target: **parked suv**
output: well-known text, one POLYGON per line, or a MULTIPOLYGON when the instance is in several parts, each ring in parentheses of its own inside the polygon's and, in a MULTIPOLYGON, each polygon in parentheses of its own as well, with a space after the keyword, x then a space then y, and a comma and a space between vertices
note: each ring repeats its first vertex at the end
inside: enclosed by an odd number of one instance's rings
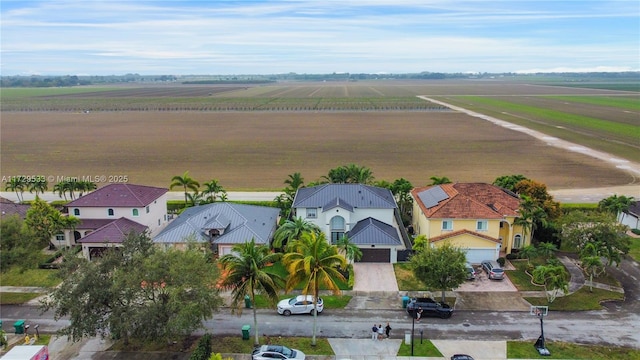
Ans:
POLYGON ((487 274, 488 278, 494 280, 502 280, 504 277, 504 271, 500 265, 494 260, 486 260, 481 262, 481 265, 483 269, 487 274))
POLYGON ((444 318, 449 318, 452 316, 453 310, 448 304, 438 302, 430 298, 413 298, 407 305, 406 310, 408 314, 415 318, 415 313, 420 307, 422 311, 421 317, 426 317, 428 316, 444 318))
POLYGON ((465 268, 466 268, 467 276, 467 280, 475 280, 476 278, 476 272, 474 268, 470 263, 466 263, 465 268))

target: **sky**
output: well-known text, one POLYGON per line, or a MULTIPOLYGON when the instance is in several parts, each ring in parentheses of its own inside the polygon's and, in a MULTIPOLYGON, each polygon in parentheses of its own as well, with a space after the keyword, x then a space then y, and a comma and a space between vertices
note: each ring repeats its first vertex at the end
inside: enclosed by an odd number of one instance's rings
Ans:
POLYGON ((301 74, 350 73, 409 73, 430 72, 461 73, 629 71, 640 71, 640 0, 559 1, 553 0, 304 0, 188 1, 84 0, 0 0, 0 75, 120 75, 128 73, 147 75, 279 74, 293 72, 301 74))

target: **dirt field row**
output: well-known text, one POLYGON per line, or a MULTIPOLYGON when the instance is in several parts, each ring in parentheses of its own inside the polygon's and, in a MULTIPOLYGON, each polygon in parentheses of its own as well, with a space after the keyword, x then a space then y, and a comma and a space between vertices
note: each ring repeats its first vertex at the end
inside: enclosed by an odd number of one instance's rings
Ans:
POLYGON ((56 113, 2 113, 1 152, 2 175, 91 176, 126 175, 129 182, 168 187, 171 177, 189 170, 192 177, 202 182, 217 178, 227 190, 268 190, 281 189, 288 174, 300 172, 307 182, 316 181, 334 167, 351 163, 370 167, 376 179, 392 181, 403 176, 417 186, 428 184, 430 176, 446 176, 457 182, 477 181, 490 182, 500 175, 520 174, 545 183, 551 188, 599 187, 630 184, 636 181, 630 174, 578 153, 563 151, 523 134, 458 113, 409 113, 403 112, 335 113, 215 113, 116 112, 80 114, 56 113))

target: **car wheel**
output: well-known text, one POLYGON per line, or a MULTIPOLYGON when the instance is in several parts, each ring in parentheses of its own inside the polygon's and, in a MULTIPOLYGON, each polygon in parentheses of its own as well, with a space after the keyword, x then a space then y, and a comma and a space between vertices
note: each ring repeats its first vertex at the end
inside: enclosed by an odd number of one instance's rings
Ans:
POLYGON ((283 313, 284 316, 289 316, 291 315, 291 311, 289 310, 285 310, 283 313))

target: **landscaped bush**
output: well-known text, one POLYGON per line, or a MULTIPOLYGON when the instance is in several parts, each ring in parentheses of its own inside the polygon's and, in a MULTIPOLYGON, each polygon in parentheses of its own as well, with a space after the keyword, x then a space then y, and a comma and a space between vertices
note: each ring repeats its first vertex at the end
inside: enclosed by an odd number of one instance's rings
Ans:
POLYGON ((516 254, 514 253, 510 253, 506 255, 506 259, 508 260, 512 260, 517 259, 520 257, 516 254))
POLYGON ((506 262, 506 259, 504 257, 500 257, 496 260, 501 267, 505 267, 504 266, 506 262))
POLYGON ((209 360, 212 352, 211 343, 212 338, 210 334, 206 334, 200 338, 197 344, 196 348, 192 353, 189 358, 189 360, 209 360))
MULTIPOLYGON (((53 262, 57 259, 63 255, 64 251, 66 251, 66 249, 61 249, 57 251, 43 263, 38 264, 38 268, 43 269, 57 269, 59 268, 59 264, 53 262)), ((72 254, 76 254, 80 252, 82 250, 81 246, 76 246, 71 249, 72 253, 72 254)))
POLYGON ((631 229, 631 231, 633 234, 640 235, 640 229, 631 229))

